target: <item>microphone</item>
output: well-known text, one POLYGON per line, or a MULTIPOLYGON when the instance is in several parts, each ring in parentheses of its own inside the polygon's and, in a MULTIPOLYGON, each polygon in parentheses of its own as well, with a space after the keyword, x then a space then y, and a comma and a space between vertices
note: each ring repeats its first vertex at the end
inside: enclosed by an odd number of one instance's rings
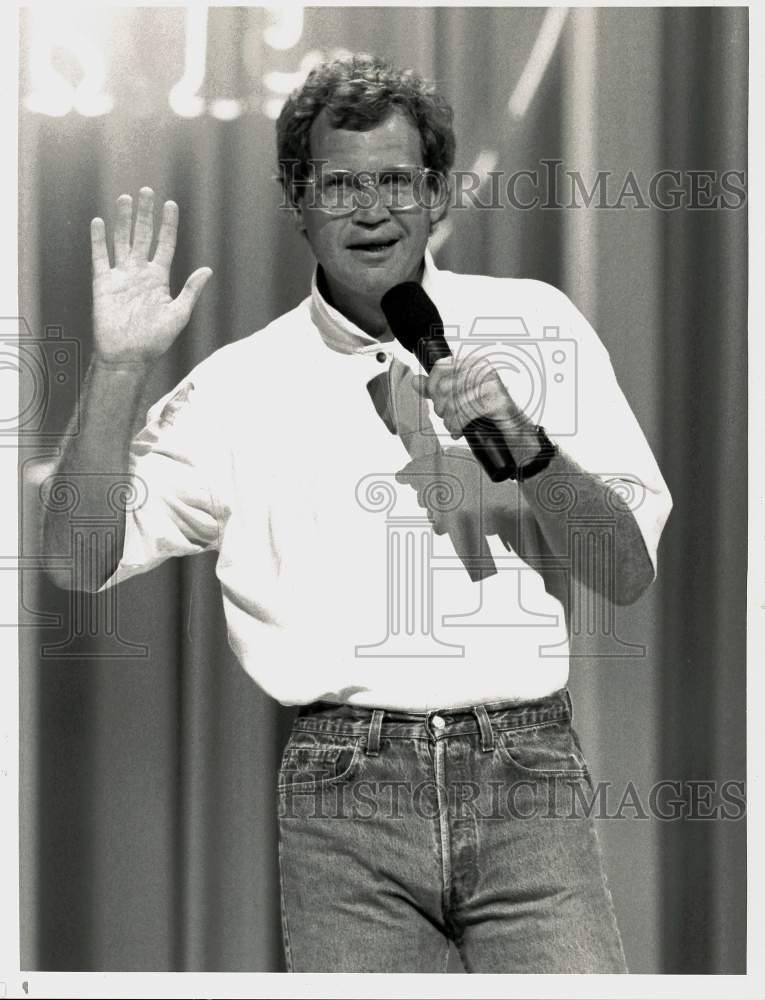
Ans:
MULTIPOLYGON (((381 306, 393 334, 404 347, 416 356, 423 368, 429 373, 438 360, 453 356, 444 335, 443 322, 435 305, 419 283, 405 282, 392 287, 382 298, 381 306)), ((518 467, 499 428, 490 418, 481 416, 469 422, 462 431, 472 452, 494 483, 517 478, 518 467)))

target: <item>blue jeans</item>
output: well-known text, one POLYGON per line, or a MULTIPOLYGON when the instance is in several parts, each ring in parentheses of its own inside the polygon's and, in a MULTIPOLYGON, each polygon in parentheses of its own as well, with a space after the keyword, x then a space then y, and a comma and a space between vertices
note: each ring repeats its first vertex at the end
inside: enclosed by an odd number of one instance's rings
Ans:
POLYGON ((546 698, 521 704, 497 703, 466 709, 415 714, 319 702, 301 707, 283 755, 278 778, 279 853, 283 935, 289 972, 445 972, 449 940, 454 941, 466 971, 493 973, 623 973, 627 970, 596 834, 588 809, 592 786, 581 747, 571 724, 571 700, 565 688, 546 698))

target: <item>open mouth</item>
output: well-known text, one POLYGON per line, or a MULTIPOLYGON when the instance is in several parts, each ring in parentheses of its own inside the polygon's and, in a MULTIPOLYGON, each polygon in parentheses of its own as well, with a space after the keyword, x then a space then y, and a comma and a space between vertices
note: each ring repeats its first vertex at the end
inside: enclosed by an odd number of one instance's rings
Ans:
POLYGON ((396 239, 376 242, 368 242, 351 245, 349 247, 351 250, 374 254, 383 253, 393 247, 399 241, 396 239))

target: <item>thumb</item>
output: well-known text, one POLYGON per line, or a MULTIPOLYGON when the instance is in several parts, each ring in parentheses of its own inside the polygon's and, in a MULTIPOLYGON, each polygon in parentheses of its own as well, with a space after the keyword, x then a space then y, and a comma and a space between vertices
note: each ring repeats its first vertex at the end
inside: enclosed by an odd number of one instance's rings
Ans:
POLYGON ((205 285, 213 273, 211 268, 207 267, 203 267, 194 271, 188 278, 183 288, 176 299, 176 303, 185 313, 190 315, 205 285))
POLYGON ((395 474, 395 480, 401 484, 409 484, 410 477, 416 473, 416 460, 413 459, 408 462, 406 466, 399 470, 395 474))
POLYGON ((415 375, 412 381, 413 388, 417 394, 423 398, 429 398, 428 387, 428 380, 426 376, 422 375, 415 375))

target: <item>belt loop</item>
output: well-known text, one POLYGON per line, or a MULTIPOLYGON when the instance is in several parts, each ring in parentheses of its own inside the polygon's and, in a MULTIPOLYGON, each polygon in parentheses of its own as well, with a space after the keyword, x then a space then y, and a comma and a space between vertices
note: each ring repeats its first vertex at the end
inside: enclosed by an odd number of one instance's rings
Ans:
POLYGON ((567 705, 568 709, 569 719, 573 722, 573 706, 572 699, 568 687, 564 688, 565 701, 567 705))
POLYGON ((373 756, 379 755, 380 745, 380 735, 384 712, 382 709, 373 709, 368 733, 366 754, 373 756))
POLYGON ((494 750, 494 735, 488 714, 484 705, 478 705, 471 708, 477 719, 481 735, 482 749, 485 752, 494 750))

